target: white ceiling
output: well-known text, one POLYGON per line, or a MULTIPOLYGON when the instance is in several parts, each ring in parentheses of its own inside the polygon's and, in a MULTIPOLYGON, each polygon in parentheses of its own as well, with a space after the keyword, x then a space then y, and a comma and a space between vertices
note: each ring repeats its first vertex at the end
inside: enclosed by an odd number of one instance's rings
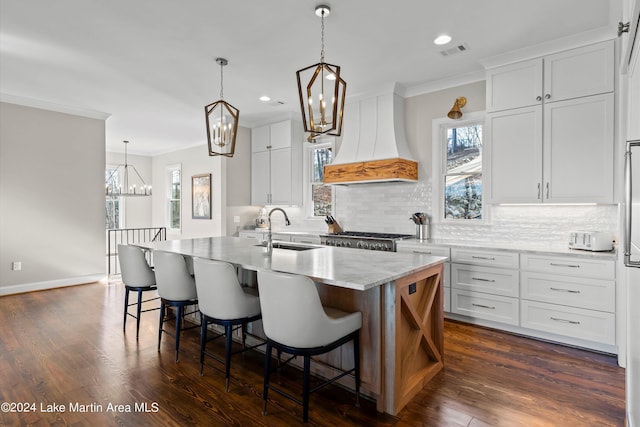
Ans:
MULTIPOLYGON (((224 56, 230 63, 224 69, 224 98, 240 110, 241 125, 250 127, 275 116, 299 115, 295 71, 320 61, 320 20, 313 11, 322 0, 189 0, 185 1, 153 0, 0 0, 0 93, 74 108, 107 113, 107 151, 122 151, 122 139, 130 140, 130 152, 152 155, 206 142, 203 106, 220 98, 220 69, 213 59, 224 56), (263 103, 257 99, 264 94, 285 104, 263 103)), ((482 70, 482 59, 580 33, 616 25, 620 0, 464 0, 442 1, 408 0, 336 0, 324 2, 332 7, 332 14, 325 21, 326 62, 340 65, 347 84, 347 98, 396 82, 407 88, 482 70), (453 37, 453 44, 467 43, 468 52, 444 58, 431 40, 444 31, 453 37)))

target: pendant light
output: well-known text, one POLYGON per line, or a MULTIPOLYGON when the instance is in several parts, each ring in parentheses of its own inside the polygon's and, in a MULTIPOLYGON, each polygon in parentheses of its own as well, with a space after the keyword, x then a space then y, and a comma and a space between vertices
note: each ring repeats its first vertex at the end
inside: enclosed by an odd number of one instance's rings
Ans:
POLYGON ((125 150, 124 164, 119 164, 111 173, 107 178, 105 184, 105 192, 107 197, 143 197, 152 195, 152 187, 146 183, 138 172, 134 165, 128 164, 128 157, 127 148, 129 141, 124 140, 125 150), (129 175, 130 169, 135 173, 134 180, 130 180, 129 175), (122 175, 118 174, 120 170, 124 171, 122 175))
POLYGON ((304 131, 310 133, 309 140, 322 135, 341 136, 342 124, 346 87, 346 82, 340 77, 340 66, 324 63, 324 18, 330 14, 330 8, 325 5, 318 5, 315 10, 316 15, 321 18, 321 43, 320 62, 311 66, 302 69, 296 72, 301 109, 304 127, 304 131))
POLYGON ((204 107, 205 111, 208 142, 209 156, 220 156, 233 157, 236 140, 239 115, 239 110, 234 107, 225 101, 223 95, 223 67, 227 65, 228 61, 223 58, 216 58, 216 62, 220 65, 220 100, 212 103, 204 107))

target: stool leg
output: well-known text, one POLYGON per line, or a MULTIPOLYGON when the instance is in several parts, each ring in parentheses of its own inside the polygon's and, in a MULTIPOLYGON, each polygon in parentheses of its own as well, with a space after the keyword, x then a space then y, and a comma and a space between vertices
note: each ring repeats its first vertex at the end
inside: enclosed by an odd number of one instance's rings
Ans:
POLYGON ((200 354, 200 376, 203 376, 204 360, 206 346, 207 338, 207 322, 204 314, 200 313, 201 319, 201 331, 200 354))
POLYGON ((232 335, 232 324, 226 324, 225 327, 225 391, 228 392, 229 390, 230 365, 231 359, 232 335))
POLYGON ((140 323, 141 316, 141 312, 142 296, 143 292, 142 290, 138 290, 137 306, 136 327, 136 340, 138 340, 140 323))
POLYGON ((305 355, 304 358, 303 384, 303 422, 308 423, 309 398, 310 382, 310 356, 305 355))
POLYGON ((356 403, 356 407, 360 407, 359 397, 360 393, 360 349, 359 330, 354 337, 354 348, 353 352, 354 356, 354 371, 355 381, 356 403))
POLYGON ((128 315, 129 292, 129 290, 125 285, 125 290, 124 307, 124 311, 123 328, 123 332, 127 331, 126 330, 126 323, 128 315))
POLYGON ((158 342, 158 349, 157 347, 158 352, 160 351, 161 341, 163 329, 163 323, 164 323, 166 304, 165 306, 164 301, 161 301, 159 320, 158 342))
POLYGON ((178 362, 179 358, 180 330, 181 332, 182 326, 183 306, 178 304, 177 308, 176 317, 175 341, 175 362, 178 362))
POLYGON ((267 406, 268 392, 269 382, 271 370, 271 361, 272 345, 268 340, 267 342, 265 353, 265 363, 264 376, 263 399, 263 405, 262 414, 263 416, 267 414, 267 406))

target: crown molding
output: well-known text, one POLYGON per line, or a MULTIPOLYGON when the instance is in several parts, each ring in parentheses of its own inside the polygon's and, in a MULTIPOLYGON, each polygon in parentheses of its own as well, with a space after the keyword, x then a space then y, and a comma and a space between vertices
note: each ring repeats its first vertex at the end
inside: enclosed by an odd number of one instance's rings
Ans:
POLYGON ((51 111, 69 114, 94 119, 105 120, 111 116, 111 114, 83 108, 62 105, 40 100, 4 93, 0 93, 0 102, 8 103, 51 111))

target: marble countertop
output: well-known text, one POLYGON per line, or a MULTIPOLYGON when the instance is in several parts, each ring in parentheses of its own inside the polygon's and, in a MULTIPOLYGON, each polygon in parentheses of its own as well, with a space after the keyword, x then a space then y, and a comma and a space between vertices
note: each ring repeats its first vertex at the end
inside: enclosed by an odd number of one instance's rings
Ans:
POLYGON ((271 256, 267 255, 265 248, 257 245, 254 239, 231 237, 214 237, 141 243, 136 245, 149 249, 174 252, 189 256, 225 261, 239 266, 245 269, 257 271, 261 269, 305 275, 316 281, 341 287, 365 291, 445 261, 447 258, 428 255, 398 253, 314 245, 301 245, 314 247, 314 249, 301 251, 274 248, 271 256))
POLYGON ((532 253, 546 255, 554 255, 609 260, 617 260, 617 252, 615 246, 613 251, 597 252, 569 249, 567 244, 547 243, 521 242, 480 242, 442 239, 430 239, 421 241, 416 239, 405 239, 397 243, 400 245, 423 246, 444 246, 454 248, 462 248, 477 249, 496 250, 515 251, 523 253, 532 253))

